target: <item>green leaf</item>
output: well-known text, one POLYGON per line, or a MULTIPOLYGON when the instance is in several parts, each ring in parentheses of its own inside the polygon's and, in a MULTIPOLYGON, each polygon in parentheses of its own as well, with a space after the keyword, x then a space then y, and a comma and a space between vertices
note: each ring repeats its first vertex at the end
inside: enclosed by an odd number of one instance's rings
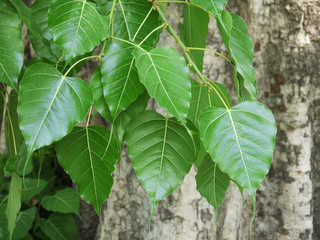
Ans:
POLYGON ((113 121, 109 108, 105 101, 105 99, 103 93, 103 89, 101 73, 100 68, 99 66, 94 72, 92 75, 90 82, 93 93, 94 102, 94 106, 98 113, 99 111, 100 115, 111 122, 113 121))
POLYGON ((225 173, 221 171, 217 163, 213 162, 209 154, 207 154, 200 166, 198 168, 196 178, 197 185, 197 189, 202 196, 206 198, 210 205, 214 206, 215 212, 215 218, 217 217, 219 209, 225 198, 225 193, 228 189, 230 180, 229 176, 225 173))
POLYGON ((68 135, 56 144, 56 150, 59 161, 61 165, 70 176, 74 183, 78 184, 78 191, 80 195, 84 200, 93 205, 98 215, 100 216, 102 203, 107 200, 113 183, 113 179, 111 175, 114 170, 114 164, 116 163, 118 156, 118 152, 116 139, 114 136, 110 136, 110 132, 103 126, 94 126, 83 128, 77 127, 68 135))
POLYGON ((78 227, 72 215, 68 214, 53 213, 47 218, 49 219, 40 219, 38 223, 39 223, 40 229, 52 240, 62 240, 81 239, 81 238, 78 227))
MULTIPOLYGON (((225 106, 220 98, 216 92, 217 91, 208 92, 208 88, 202 85, 201 85, 196 81, 192 79, 191 80, 191 99, 190 106, 188 114, 188 118, 193 124, 197 126, 198 125, 197 121, 202 110, 207 107, 211 105, 217 107, 225 108, 225 106)), ((215 82, 211 82, 211 83, 215 88, 222 98, 227 105, 231 106, 231 101, 227 88, 223 85, 215 82)))
POLYGON ((229 14, 228 12, 224 11, 220 20, 218 20, 218 25, 221 35, 226 46, 232 58, 233 63, 235 68, 234 75, 235 84, 237 88, 237 94, 240 102, 248 100, 255 100, 257 95, 256 78, 256 71, 252 65, 253 61, 253 43, 251 39, 248 34, 247 26, 244 20, 239 16, 235 14, 229 14))
POLYGON ((112 116, 115 120, 119 113, 127 108, 131 103, 135 101, 138 97, 144 90, 144 86, 140 82, 138 73, 135 67, 134 60, 132 53, 135 47, 126 43, 117 41, 111 44, 109 44, 105 50, 100 67, 101 71, 103 89, 105 101, 109 107, 112 116))
POLYGON ((41 201, 41 203, 42 207, 49 211, 51 211, 63 213, 73 213, 79 216, 80 216, 79 211, 79 196, 77 192, 74 189, 70 188, 66 188, 56 192, 55 195, 51 196, 45 196, 41 201))
POLYGON ((21 69, 23 64, 24 56, 24 49, 22 41, 21 21, 12 7, 8 3, 6 0, 0 0, 0 17, 1 21, 0 28, 0 44, 1 48, 0 55, 0 81, 5 83, 17 91, 17 80, 21 69))
POLYGON ((54 0, 49 10, 48 19, 49 28, 55 42, 64 52, 67 56, 67 62, 73 58, 91 51, 100 44, 100 42, 108 36, 109 28, 109 17, 102 16, 97 12, 95 4, 86 0, 54 0))
POLYGON ((4 169, 5 167, 3 157, 1 153, 0 156, 0 188, 1 190, 4 182, 4 169))
POLYGON ((180 121, 185 123, 191 99, 191 85, 189 77, 190 72, 184 58, 175 49, 168 47, 160 47, 151 50, 150 52, 137 48, 133 53, 136 59, 136 64, 139 74, 140 80, 145 86, 150 96, 155 98, 158 102, 160 106, 165 108, 180 121))
POLYGON ((186 175, 190 170, 195 160, 195 151, 192 138, 187 131, 178 121, 173 118, 168 119, 155 112, 149 111, 144 111, 137 116, 130 124, 127 131, 127 135, 126 139, 128 148, 128 153, 132 161, 133 168, 135 169, 137 176, 148 194, 152 200, 152 215, 158 202, 163 198, 174 191, 181 183, 186 175))
POLYGON ((12 175, 8 197, 6 212, 6 214, 8 221, 8 228, 10 239, 12 239, 12 237, 16 224, 17 214, 19 211, 21 207, 21 201, 20 197, 21 191, 21 178, 15 173, 12 174, 12 175))
POLYGON ((43 180, 44 179, 30 178, 25 178, 25 181, 22 187, 22 189, 21 196, 23 202, 32 198, 41 192, 47 185, 47 181, 43 180))
MULTIPOLYGON (((209 17, 206 12, 199 8, 189 4, 185 4, 183 15, 184 16, 183 20, 185 45, 188 47, 206 48, 206 40, 208 33, 208 29, 209 17)), ((197 67, 202 73, 203 67, 204 51, 200 51, 190 50, 190 52, 197 67)))
MULTIPOLYGON (((117 1, 116 10, 114 14, 114 20, 113 27, 111 30, 111 35, 120 38, 134 42, 138 44, 154 29, 160 25, 159 17, 157 11, 152 10, 148 18, 145 19, 152 7, 152 3, 147 1, 135 0, 120 0, 122 1, 117 1), (140 28, 139 32, 136 34, 139 28, 140 28)), ((150 46, 155 46, 159 40, 159 36, 161 32, 161 29, 152 34, 143 44, 150 46)), ((112 0, 108 0, 99 6, 100 10, 105 14, 110 12, 110 9, 112 5, 112 0)))
POLYGON ((60 139, 69 133, 73 127, 84 119, 88 110, 92 103, 92 91, 90 86, 84 81, 80 79, 63 76, 60 72, 50 65, 43 63, 36 63, 28 68, 25 73, 20 85, 20 92, 18 100, 18 114, 20 123, 20 127, 28 148, 29 157, 33 151, 60 139))
POLYGON ((221 170, 229 175, 230 178, 243 188, 247 189, 255 207, 255 194, 259 184, 262 182, 269 170, 273 155, 276 131, 276 126, 274 118, 271 111, 261 103, 246 101, 230 109, 226 109, 213 107, 208 107, 201 112, 199 120, 200 136, 204 144, 206 150, 211 156, 213 161, 218 164, 221 170))
POLYGON ((207 1, 199 0, 191 0, 190 2, 200 6, 201 7, 205 10, 213 14, 214 17, 219 18, 224 8, 227 3, 227 0, 205 0, 207 1))

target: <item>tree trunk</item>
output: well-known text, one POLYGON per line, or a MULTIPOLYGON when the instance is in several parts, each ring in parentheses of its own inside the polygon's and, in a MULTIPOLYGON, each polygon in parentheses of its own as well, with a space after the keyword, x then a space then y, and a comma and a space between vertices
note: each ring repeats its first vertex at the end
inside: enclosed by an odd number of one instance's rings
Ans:
MULTIPOLYGON (((274 112, 278 127, 278 132, 273 163, 268 178, 270 187, 263 181, 257 193, 257 212, 251 235, 249 228, 251 217, 236 186, 232 184, 229 189, 224 203, 220 210, 217 223, 213 230, 213 209, 197 192, 194 178, 196 171, 193 167, 180 188, 160 202, 152 219, 149 232, 149 216, 151 208, 151 202, 138 180, 127 155, 123 153, 120 174, 115 173, 115 183, 109 199, 104 208, 102 220, 104 235, 103 239, 124 240, 182 239, 186 240, 229 239, 320 239, 320 90, 319 86, 320 80, 320 2, 316 0, 245 0, 237 4, 230 0, 230 7, 246 20, 255 48, 254 66, 256 66, 259 91, 258 100, 267 105, 274 112)), ((235 95, 232 77, 232 70, 226 62, 210 54, 205 55, 205 73, 213 80, 226 84, 230 89, 230 94, 235 95)), ((208 39, 208 47, 226 53, 214 23, 211 23, 208 39)), ((161 41, 176 47, 175 40, 164 33, 161 41)), ((169 5, 181 14, 183 6, 169 5)), ((237 104, 234 98, 232 103, 237 104)), ((169 13, 169 18, 173 18, 169 13)))

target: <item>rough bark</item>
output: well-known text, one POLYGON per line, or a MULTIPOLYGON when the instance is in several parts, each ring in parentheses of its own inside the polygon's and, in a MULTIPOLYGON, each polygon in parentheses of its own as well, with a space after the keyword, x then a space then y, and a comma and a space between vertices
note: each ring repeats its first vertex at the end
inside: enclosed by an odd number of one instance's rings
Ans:
MULTIPOLYGON (((160 202, 151 222, 151 232, 148 231, 148 225, 151 202, 137 179, 128 157, 123 154, 120 176, 116 174, 114 188, 104 209, 103 220, 104 239, 120 240, 127 239, 230 239, 320 239, 320 154, 319 149, 320 137, 320 90, 318 85, 320 81, 320 70, 319 66, 320 50, 320 4, 318 0, 266 0, 262 1, 246 0, 239 3, 230 2, 230 7, 246 20, 254 43, 255 53, 254 64, 257 70, 259 93, 258 99, 273 110, 278 126, 278 132, 274 160, 268 178, 269 185, 275 190, 270 189, 265 182, 261 184, 257 196, 257 214, 250 236, 249 225, 251 216, 243 203, 242 197, 233 184, 227 192, 226 200, 221 208, 216 226, 212 229, 213 208, 197 193, 194 179, 195 169, 193 169, 179 189, 160 202)), ((231 94, 235 93, 232 80, 232 70, 224 61, 210 54, 205 55, 205 73, 212 79, 223 83, 229 86, 231 94)), ((208 47, 226 53, 214 23, 211 23, 208 39, 208 47)), ((165 34, 161 41, 176 47, 175 41, 165 34)), ((181 6, 177 8, 171 5, 181 14, 181 6)))

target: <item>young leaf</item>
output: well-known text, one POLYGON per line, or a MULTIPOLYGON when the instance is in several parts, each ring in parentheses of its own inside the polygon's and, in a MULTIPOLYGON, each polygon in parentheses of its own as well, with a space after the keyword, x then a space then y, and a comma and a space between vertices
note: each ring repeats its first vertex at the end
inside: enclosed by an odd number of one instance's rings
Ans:
POLYGON ((22 40, 21 21, 14 10, 9 4, 6 0, 0 0, 0 20, 1 18, 0 31, 1 34, 0 39, 0 44, 1 48, 0 57, 0 81, 5 83, 17 91, 17 81, 21 68, 23 64, 24 56, 24 50, 22 40))
POLYGON ((209 154, 208 153, 199 167, 198 166, 197 176, 196 174, 197 189, 202 196, 206 198, 210 205, 214 206, 215 212, 215 218, 217 217, 219 209, 225 198, 225 193, 228 189, 230 180, 229 176, 221 171, 217 163, 213 162, 209 154))
POLYGON ((46 187, 47 183, 48 182, 42 179, 32 178, 25 178, 25 182, 22 187, 21 196, 22 201, 24 201, 28 200, 32 198, 38 194, 46 187))
POLYGON ((72 132, 56 144, 56 150, 59 162, 64 169, 70 176, 73 181, 78 185, 78 192, 84 200, 93 205, 98 215, 100 216, 102 203, 107 200, 113 183, 113 179, 111 175, 114 170, 114 164, 116 163, 118 156, 118 152, 116 139, 114 136, 110 136, 110 132, 103 126, 95 126, 86 128, 75 127, 72 132))
POLYGON ((199 118, 200 136, 204 144, 206 150, 211 156, 213 161, 218 164, 221 170, 229 175, 230 178, 243 188, 247 189, 255 207, 255 194, 259 184, 262 182, 268 172, 272 160, 275 141, 276 129, 275 121, 271 111, 262 104, 257 102, 252 102, 246 101, 230 109, 226 109, 213 107, 208 107, 202 111, 199 118))
MULTIPOLYGON (((214 90, 210 93, 208 92, 208 88, 202 85, 201 85, 196 81, 192 79, 191 80, 191 98, 190 107, 188 113, 188 118, 193 124, 197 126, 197 121, 202 110, 207 107, 211 105, 217 107, 225 108, 225 106, 222 101, 218 95, 214 90)), ((211 82, 211 84, 213 84, 225 103, 231 106, 231 101, 227 88, 223 85, 215 82, 211 82)))
POLYGON ((128 148, 128 153, 132 161, 133 168, 135 169, 137 176, 148 194, 152 200, 152 215, 159 201, 166 196, 171 193, 179 186, 190 169, 195 159, 195 151, 192 138, 187 131, 178 121, 173 118, 165 118, 159 114, 151 111, 144 111, 137 116, 130 124, 127 131, 127 135, 126 139, 128 148))
POLYGON ((228 12, 224 11, 221 18, 218 21, 218 25, 221 35, 226 46, 231 56, 235 66, 235 70, 234 74, 235 84, 237 88, 237 94, 240 101, 255 100, 257 95, 256 80, 256 74, 255 70, 252 65, 253 61, 253 44, 251 39, 248 34, 247 26, 244 20, 239 16, 235 14, 229 14, 228 12))
POLYGON ((6 214, 8 222, 8 228, 10 239, 12 239, 13 232, 16 225, 17 214, 19 211, 21 207, 21 198, 20 200, 21 192, 21 183, 22 185, 21 178, 15 173, 13 173, 12 176, 10 184, 7 206, 6 210, 6 214))
POLYGON ((165 108, 180 121, 185 123, 191 99, 191 85, 189 77, 189 68, 186 63, 184 58, 175 49, 168 47, 160 47, 151 50, 150 52, 138 48, 133 51, 133 53, 136 59, 136 64, 139 74, 140 80, 145 86, 150 96, 154 97, 158 102, 160 106, 165 108))
POLYGON ((39 223, 40 229, 52 240, 54 240, 81 239, 78 227, 72 215, 68 214, 53 213, 47 218, 49 219, 40 219, 38 223, 39 223))
POLYGON ((63 213, 73 213, 79 216, 80 216, 79 211, 79 196, 77 192, 74 189, 70 188, 66 188, 56 192, 55 195, 51 196, 45 196, 41 201, 41 203, 42 207, 49 211, 51 211, 63 213))
POLYGON ((20 92, 18 100, 18 114, 20 123, 20 127, 28 148, 29 157, 33 151, 60 139, 70 132, 74 126, 84 119, 88 110, 92 103, 92 91, 90 86, 83 80, 75 78, 71 78, 64 76, 52 66, 44 63, 36 63, 28 68, 25 73, 20 85, 20 92))
MULTIPOLYGON (((206 40, 208 33, 208 29, 209 17, 206 12, 199 8, 189 4, 185 4, 183 15, 184 16, 183 21, 185 45, 188 47, 206 48, 206 40)), ((200 51, 190 50, 190 52, 198 69, 202 72, 203 68, 203 63, 204 51, 200 51)))
POLYGON ((131 103, 135 101, 138 97, 144 90, 144 86, 140 83, 138 73, 135 67, 134 62, 134 58, 132 52, 135 47, 126 43, 117 41, 108 45, 105 51, 105 53, 100 66, 101 72, 103 89, 105 101, 109 107, 112 116, 115 120, 119 113, 127 108, 131 103))
POLYGON ((219 18, 224 8, 227 3, 227 0, 209 0, 205 1, 201 0, 191 0, 190 2, 200 6, 205 10, 212 13, 214 17, 219 18))
POLYGON ((53 38, 56 43, 64 52, 67 56, 67 62, 69 62, 72 58, 86 53, 92 51, 95 47, 99 45, 101 41, 107 37, 109 32, 109 17, 102 16, 97 12, 95 4, 86 0, 54 0, 49 10, 48 17, 48 24, 53 38))
POLYGON ((94 102, 94 106, 95 108, 101 115, 103 117, 111 122, 113 121, 109 108, 105 101, 105 99, 103 93, 103 89, 101 73, 100 68, 99 66, 94 72, 92 75, 91 80, 90 82, 93 93, 94 102))

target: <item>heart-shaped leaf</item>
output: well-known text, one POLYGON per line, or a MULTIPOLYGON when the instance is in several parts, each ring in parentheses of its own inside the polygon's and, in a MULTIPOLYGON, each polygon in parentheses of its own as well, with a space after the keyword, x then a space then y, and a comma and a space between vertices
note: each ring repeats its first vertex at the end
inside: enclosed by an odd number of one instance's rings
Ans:
MULTIPOLYGON (((184 35, 185 45, 188 47, 206 48, 206 40, 208 33, 209 14, 199 8, 189 4, 185 4, 183 15, 184 17, 183 25, 184 29, 184 35)), ((202 73, 203 67, 203 61, 204 53, 205 52, 201 51, 189 50, 197 67, 202 73)))
POLYGON ((42 207, 49 211, 51 211, 63 213, 73 213, 79 216, 80 216, 79 211, 79 196, 77 192, 74 189, 70 188, 66 188, 56 192, 55 195, 51 196, 45 196, 41 201, 41 203, 42 207))
POLYGON ((144 111, 137 116, 130 124, 127 130, 127 135, 126 139, 128 148, 128 153, 132 161, 133 168, 135 169, 137 176, 148 194, 152 200, 152 215, 158 202, 163 198, 174 191, 181 183, 195 161, 195 150, 192 138, 187 131, 178 121, 173 118, 165 118, 159 114, 151 111, 144 111))
POLYGON ((13 8, 9 4, 6 0, 0 0, 0 17, 1 21, 0 28, 0 66, 0 81, 5 83, 17 91, 17 81, 21 68, 23 64, 24 56, 24 49, 22 41, 21 21, 13 8))
POLYGON ((108 36, 109 30, 109 17, 102 16, 97 12, 95 4, 86 0, 54 0, 49 10, 48 19, 49 28, 55 42, 64 52, 68 56, 67 61, 68 62, 74 57, 84 54, 91 51, 100 44, 100 42, 108 36))
POLYGON ((80 195, 84 200, 93 205, 98 215, 100 216, 102 203, 107 200, 113 183, 113 179, 111 175, 114 170, 114 164, 116 163, 118 156, 118 152, 116 139, 114 136, 110 136, 110 132, 103 126, 92 126, 83 128, 77 127, 68 135, 56 144, 56 150, 59 162, 64 169, 70 176, 74 183, 78 184, 78 191, 80 195))
POLYGON ((139 74, 140 80, 145 86, 150 96, 155 98, 158 102, 160 106, 165 108, 180 121, 185 123, 191 99, 191 85, 189 76, 190 72, 185 60, 179 53, 177 50, 169 47, 161 47, 150 50, 150 52, 144 50, 140 48, 135 49, 133 53, 136 59, 136 64, 139 74))
POLYGON ((138 73, 135 67, 134 60, 132 53, 135 47, 126 43, 117 41, 108 45, 104 53, 104 56, 100 67, 101 71, 103 90, 106 102, 109 107, 112 116, 115 120, 119 113, 127 108, 131 103, 135 101, 138 97, 144 90, 144 86, 140 82, 138 73))
POLYGON ((206 150, 211 156, 213 161, 218 164, 221 170, 229 175, 230 178, 243 188, 247 189, 255 207, 255 194, 259 184, 262 182, 269 170, 273 155, 276 132, 276 126, 274 118, 271 111, 261 103, 246 101, 230 109, 226 109, 213 107, 208 107, 202 111, 199 118, 200 136, 204 144, 206 150))
POLYGON ((36 63, 28 68, 25 73, 20 85, 20 92, 18 100, 18 114, 20 123, 20 127, 28 148, 28 155, 38 148, 49 145, 53 142, 59 140, 71 131, 73 127, 84 119, 89 108, 92 104, 92 91, 90 86, 83 80, 75 78, 71 78, 64 76, 52 66, 44 63, 36 63))
POLYGON ((225 198, 225 193, 228 189, 230 180, 229 176, 225 173, 221 171, 217 163, 213 162, 209 154, 204 158, 201 164, 198 168, 196 178, 197 185, 197 189, 202 196, 206 198, 209 204, 213 206, 215 210, 215 218, 217 217, 219 209, 225 198))
POLYGON ((207 1, 201 0, 192 0, 189 2, 191 2, 202 7, 205 10, 211 13, 217 18, 219 18, 224 8, 227 3, 227 0, 205 0, 207 1))

